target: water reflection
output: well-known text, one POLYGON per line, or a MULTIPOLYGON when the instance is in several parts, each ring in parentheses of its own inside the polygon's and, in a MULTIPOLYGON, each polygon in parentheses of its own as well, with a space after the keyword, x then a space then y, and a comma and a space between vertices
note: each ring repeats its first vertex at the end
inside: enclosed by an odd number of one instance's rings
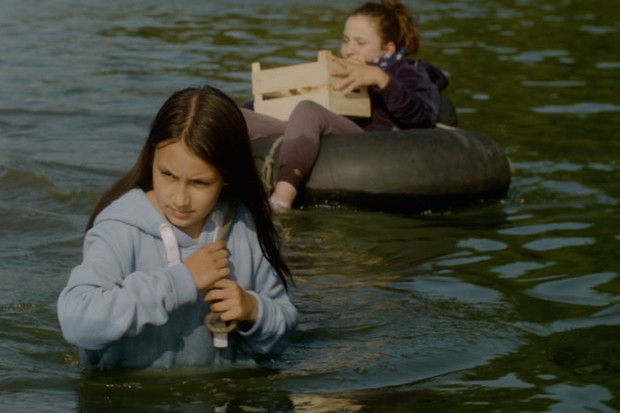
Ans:
POLYGON ((188 411, 418 411, 619 411, 620 367, 619 335, 620 307, 618 271, 620 234, 618 177, 620 148, 616 76, 620 63, 613 46, 618 43, 617 10, 602 1, 422 1, 415 4, 424 30, 423 56, 451 74, 449 96, 457 106, 461 125, 493 138, 508 151, 516 171, 509 194, 501 203, 417 216, 394 215, 319 208, 302 211, 280 222, 286 234, 285 249, 298 279, 295 296, 302 315, 300 328, 285 356, 262 369, 139 376, 129 372, 81 373, 76 351, 61 338, 55 313, 55 299, 81 254, 81 238, 88 213, 103 188, 133 163, 154 112, 172 91, 192 84, 215 83, 239 101, 250 99, 250 65, 253 60, 276 66, 313 60, 318 49, 337 49, 342 17, 354 4, 308 0, 263 2, 254 0, 151 2, 136 0, 124 2, 7 0, 1 5, 0 86, 0 280, 0 399, 6 411, 188 411))
POLYGON ((170 411, 171 406, 179 406, 175 411, 187 412, 208 411, 218 412, 239 411, 250 409, 257 411, 293 411, 293 404, 287 392, 275 388, 273 378, 274 372, 267 370, 240 370, 235 371, 207 372, 203 371, 155 372, 146 373, 86 371, 81 378, 74 383, 78 397, 78 412, 130 411, 170 411))
POLYGON ((608 273, 592 274, 580 276, 574 276, 567 279, 562 279, 544 282, 538 284, 528 292, 534 297, 571 304, 595 306, 603 306, 611 304, 619 300, 617 297, 606 293, 598 292, 595 289, 600 286, 608 283, 617 278, 618 273, 608 273))
POLYGON ((283 363, 287 370, 287 385, 322 389, 345 390, 376 387, 383 383, 400 384, 429 379, 483 363, 487 360, 510 351, 520 341, 518 331, 509 327, 508 321, 513 316, 502 293, 490 286, 482 286, 468 281, 459 275, 440 275, 448 268, 480 262, 492 258, 484 255, 459 259, 451 256, 456 244, 468 250, 490 252, 506 248, 502 243, 489 240, 470 238, 458 242, 461 233, 447 224, 452 219, 406 217, 339 210, 319 209, 295 214, 283 223, 291 235, 286 241, 287 253, 300 277, 296 293, 303 316, 298 338, 283 363))

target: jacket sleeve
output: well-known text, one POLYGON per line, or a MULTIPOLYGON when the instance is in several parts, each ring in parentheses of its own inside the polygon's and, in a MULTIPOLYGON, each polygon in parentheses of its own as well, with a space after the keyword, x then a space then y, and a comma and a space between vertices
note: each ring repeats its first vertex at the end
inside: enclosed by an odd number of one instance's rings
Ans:
POLYGON ((440 101, 440 87, 446 87, 447 81, 444 75, 441 81, 446 80, 446 85, 441 84, 431 75, 438 75, 434 72, 430 72, 427 68, 427 62, 418 61, 395 65, 394 69, 388 72, 390 79, 385 88, 377 91, 383 102, 384 109, 395 124, 402 129, 407 129, 417 127, 433 127, 438 121, 440 101))
POLYGON ((68 342, 87 350, 100 350, 125 335, 138 335, 147 324, 161 325, 168 321, 168 313, 186 303, 194 302, 198 295, 190 274, 184 265, 156 269, 150 272, 132 271, 135 259, 132 228, 119 222, 106 221, 97 225, 87 233, 84 242, 83 262, 74 268, 66 286, 60 294, 57 305, 58 316, 63 335, 68 342))

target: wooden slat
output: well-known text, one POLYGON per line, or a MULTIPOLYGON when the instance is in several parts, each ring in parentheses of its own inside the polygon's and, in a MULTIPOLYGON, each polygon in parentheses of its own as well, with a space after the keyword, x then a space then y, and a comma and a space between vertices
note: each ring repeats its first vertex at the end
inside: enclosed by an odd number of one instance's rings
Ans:
POLYGON ((303 64, 276 68, 263 70, 256 72, 252 72, 252 94, 262 94, 306 87, 315 87, 329 83, 328 65, 324 62, 314 62, 303 64))
POLYGON ((311 100, 325 107, 328 107, 329 94, 322 90, 316 90, 318 91, 293 96, 274 99, 267 99, 263 100, 259 103, 255 101, 254 108, 256 112, 271 116, 284 121, 288 120, 289 116, 296 105, 303 100, 311 100))
POLYGON ((303 100, 312 100, 340 115, 366 117, 370 116, 370 102, 365 88, 358 93, 345 94, 335 90, 331 87, 340 80, 330 75, 330 71, 337 63, 330 60, 331 52, 327 51, 319 51, 317 62, 308 63, 263 70, 259 62, 253 62, 252 67, 252 89, 254 96, 254 107, 257 112, 272 116, 282 120, 287 120, 294 107, 303 100))

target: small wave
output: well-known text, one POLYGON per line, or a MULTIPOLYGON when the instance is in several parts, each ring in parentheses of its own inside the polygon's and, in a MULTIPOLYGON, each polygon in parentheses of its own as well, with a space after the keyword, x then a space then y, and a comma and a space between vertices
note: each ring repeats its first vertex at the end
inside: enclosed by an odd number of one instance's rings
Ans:
POLYGON ((610 272, 593 274, 550 281, 537 285, 528 292, 528 295, 546 300, 577 305, 592 306, 605 306, 617 301, 618 297, 597 290, 597 287, 609 283, 618 277, 617 273, 610 272))
POLYGON ((553 80, 555 81, 536 81, 526 80, 521 82, 522 86, 535 87, 555 87, 559 88, 574 87, 583 87, 587 86, 587 82, 583 81, 553 80))
POLYGON ((591 245, 595 243, 595 239, 588 237, 559 237, 555 238, 548 238, 536 240, 523 245, 523 248, 535 251, 551 251, 569 247, 576 247, 580 246, 591 245))
POLYGON ((559 223, 539 224, 519 226, 498 231, 500 234, 515 235, 532 235, 545 233, 554 231, 577 230, 589 229, 593 224, 580 222, 557 222, 559 223))
POLYGON ((30 209, 45 211, 61 211, 66 213, 67 209, 76 212, 89 211, 97 200, 101 193, 101 187, 87 188, 61 188, 57 187, 52 177, 45 171, 35 171, 8 169, 0 166, 0 192, 4 195, 0 201, 0 209, 14 210, 16 208, 23 210, 25 205, 30 209))
POLYGON ((608 34, 617 32, 617 28, 613 26, 605 26, 583 25, 579 27, 581 31, 597 35, 600 34, 608 34))
POLYGON ((10 169, 0 166, 0 187, 5 195, 5 199, 12 192, 17 192, 46 189, 53 185, 52 180, 45 172, 39 171, 35 172, 10 169))
POLYGON ((510 60, 519 62, 524 63, 539 63, 548 58, 559 58, 566 57, 569 53, 564 50, 536 50, 532 51, 527 51, 513 56, 500 58, 500 60, 510 60))
POLYGON ((595 66, 599 69, 619 69, 620 67, 620 62, 600 62, 595 66))
POLYGON ((530 272, 546 268, 551 266, 555 263, 551 262, 542 263, 534 262, 526 262, 518 261, 512 263, 496 267, 490 270, 493 272, 500 274, 500 278, 518 278, 530 272))
POLYGON ((610 112, 620 112, 620 105, 618 105, 607 103, 584 102, 582 103, 578 103, 567 105, 550 105, 532 108, 533 112, 545 114, 579 114, 583 115, 588 114, 596 114, 610 112))

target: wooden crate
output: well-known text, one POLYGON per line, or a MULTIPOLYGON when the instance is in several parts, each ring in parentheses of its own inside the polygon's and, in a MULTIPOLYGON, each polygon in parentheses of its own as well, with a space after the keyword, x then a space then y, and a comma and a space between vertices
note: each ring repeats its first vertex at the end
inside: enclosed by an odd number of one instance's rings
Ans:
POLYGON ((261 70, 260 63, 255 61, 252 65, 252 92, 254 96, 254 111, 287 121, 296 104, 303 100, 311 100, 323 106, 340 115, 356 117, 367 117, 371 116, 370 101, 366 89, 344 95, 341 91, 335 90, 332 86, 340 79, 330 75, 330 71, 337 63, 330 60, 331 52, 323 50, 318 52, 317 62, 261 70))

